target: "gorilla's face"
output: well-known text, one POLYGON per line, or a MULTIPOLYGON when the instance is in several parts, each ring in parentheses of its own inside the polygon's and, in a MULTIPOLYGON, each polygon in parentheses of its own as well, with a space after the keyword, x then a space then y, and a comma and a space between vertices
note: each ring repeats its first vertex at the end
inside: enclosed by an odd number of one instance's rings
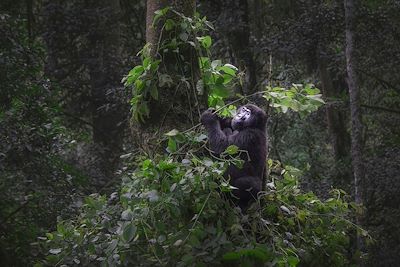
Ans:
POLYGON ((264 111, 258 107, 254 105, 250 104, 247 104, 247 105, 239 107, 236 114, 233 118, 231 124, 232 129, 235 130, 239 130, 239 131, 246 128, 255 128, 260 129, 264 131, 266 123, 267 117, 264 111))
POLYGON ((241 106, 237 111, 236 115, 233 117, 231 125, 233 130, 239 130, 250 126, 252 122, 252 110, 245 106, 241 106))

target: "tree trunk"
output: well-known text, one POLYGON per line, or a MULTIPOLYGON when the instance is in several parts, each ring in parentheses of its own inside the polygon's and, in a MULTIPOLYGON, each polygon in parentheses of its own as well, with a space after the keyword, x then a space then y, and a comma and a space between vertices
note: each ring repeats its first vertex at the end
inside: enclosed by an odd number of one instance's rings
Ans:
POLYGON ((360 90, 357 83, 357 77, 355 72, 356 66, 355 68, 354 41, 354 0, 345 0, 345 12, 346 34, 346 53, 347 81, 349 90, 351 118, 351 152, 353 173, 354 177, 355 199, 355 203, 362 204, 362 198, 360 188, 360 184, 364 178, 363 154, 362 141, 362 130, 361 109, 360 90))
MULTIPOLYGON (((361 205, 362 203, 362 197, 361 184, 365 177, 364 165, 363 161, 362 132, 363 126, 361 116, 361 103, 360 90, 357 82, 355 53, 354 50, 354 0, 345 0, 345 22, 346 44, 346 50, 345 52, 346 56, 347 78, 350 100, 351 133, 351 154, 354 184, 354 193, 355 203, 361 205)), ((357 244, 358 250, 362 252, 364 248, 364 243, 360 235, 357 235, 357 244)), ((356 214, 356 220, 359 225, 362 221, 361 214, 356 214)), ((364 266, 364 262, 360 262, 360 266, 364 266)))
POLYGON ((331 104, 332 100, 340 97, 340 91, 335 86, 330 73, 327 66, 326 60, 323 56, 319 55, 318 58, 318 68, 321 81, 322 85, 322 91, 324 96, 327 101, 327 105, 325 106, 328 128, 329 135, 330 137, 335 159, 337 162, 344 159, 349 155, 349 138, 348 134, 346 130, 345 120, 343 112, 332 102, 331 104))
MULTIPOLYGON (((154 15, 154 11, 170 6, 176 11, 190 17, 194 14, 195 8, 195 0, 185 0, 173 1, 147 0, 146 25, 146 41, 151 47, 151 56, 162 59, 159 72, 170 75, 175 83, 157 88, 158 92, 158 100, 151 99, 149 105, 150 114, 145 123, 140 124, 134 121, 131 122, 131 128, 134 140, 137 145, 148 154, 151 155, 160 147, 155 146, 160 135, 173 128, 184 129, 199 122, 199 117, 201 109, 205 108, 206 98, 197 96, 196 87, 196 83, 199 78, 197 57, 196 53, 190 45, 186 47, 180 48, 179 57, 174 52, 157 51, 160 42, 164 41, 166 37, 170 37, 171 32, 166 33, 161 36, 161 23, 157 25, 153 25, 154 15), (183 75, 188 83, 181 81, 183 75)), ((171 19, 179 19, 170 12, 171 19)))

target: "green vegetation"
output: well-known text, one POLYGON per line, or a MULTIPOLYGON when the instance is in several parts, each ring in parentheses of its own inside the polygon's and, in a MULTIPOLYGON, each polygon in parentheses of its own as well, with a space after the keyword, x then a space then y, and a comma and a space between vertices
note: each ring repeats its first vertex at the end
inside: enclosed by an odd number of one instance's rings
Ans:
POLYGON ((109 199, 96 195, 86 198, 82 211, 75 221, 64 221, 59 224, 56 231, 46 235, 42 244, 47 251, 44 263, 52 265, 57 264, 79 264, 86 265, 97 262, 105 266, 125 265, 134 262, 141 266, 202 266, 209 265, 250 266, 268 263, 272 266, 297 266, 300 262, 307 266, 319 266, 324 263, 333 266, 349 266, 347 255, 352 230, 359 229, 351 221, 351 216, 355 211, 347 201, 347 195, 341 190, 331 190, 332 197, 324 201, 320 200, 312 193, 302 193, 298 186, 298 177, 302 171, 291 167, 282 168, 279 162, 269 160, 272 181, 267 184, 267 188, 246 214, 242 214, 239 208, 235 208, 224 196, 231 189, 221 174, 229 161, 223 160, 213 160, 207 157, 195 155, 196 147, 203 145, 202 137, 194 134, 185 134, 186 143, 191 142, 190 150, 180 150, 179 155, 158 156, 155 160, 146 159, 138 162, 138 167, 124 176, 120 192, 111 195, 109 199))

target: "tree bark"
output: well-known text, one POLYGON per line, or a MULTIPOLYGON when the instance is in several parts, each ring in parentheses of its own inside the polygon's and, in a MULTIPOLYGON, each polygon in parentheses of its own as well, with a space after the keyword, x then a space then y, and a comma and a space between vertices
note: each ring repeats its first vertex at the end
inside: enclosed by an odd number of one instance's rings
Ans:
POLYGON ((318 70, 322 85, 322 91, 324 96, 327 101, 327 105, 325 106, 328 128, 328 130, 335 159, 337 162, 345 158, 349 155, 349 147, 350 139, 346 131, 345 118, 343 112, 338 109, 334 104, 330 103, 332 99, 339 98, 340 91, 335 86, 330 73, 327 66, 326 60, 323 56, 319 55, 318 58, 318 70))
MULTIPOLYGON (((146 21, 146 42, 152 44, 150 45, 155 46, 157 45, 160 32, 160 29, 157 28, 152 26, 154 18, 154 12, 158 10, 159 10, 168 5, 168 1, 147 0, 146 21)), ((155 49, 153 48, 152 53, 155 49)))
MULTIPOLYGON (((363 129, 361 111, 361 100, 360 89, 358 86, 356 71, 356 64, 354 48, 354 27, 355 29, 354 20, 354 0, 345 0, 345 14, 346 54, 347 82, 349 91, 350 103, 351 131, 351 154, 354 184, 354 195, 355 203, 359 205, 363 204, 362 191, 362 183, 365 178, 365 174, 363 158, 363 152, 362 131, 363 129)), ((357 235, 357 248, 361 253, 364 249, 364 242, 360 235, 357 235)), ((356 218, 357 223, 361 226, 362 220, 362 215, 357 213, 356 218)), ((364 262, 360 262, 358 266, 364 266, 364 262)))
POLYGON ((347 78, 350 100, 351 124, 351 150, 352 164, 354 179, 354 194, 356 203, 361 204, 362 200, 361 183, 364 179, 363 153, 362 140, 362 131, 363 127, 361 117, 361 109, 360 90, 358 86, 356 72, 355 73, 356 65, 354 46, 354 0, 345 0, 346 49, 346 58, 347 78))

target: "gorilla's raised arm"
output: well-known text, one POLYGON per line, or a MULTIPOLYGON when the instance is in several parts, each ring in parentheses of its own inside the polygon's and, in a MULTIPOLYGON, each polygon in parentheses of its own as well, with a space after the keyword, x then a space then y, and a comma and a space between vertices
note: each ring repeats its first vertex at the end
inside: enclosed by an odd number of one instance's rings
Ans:
POLYGON ((220 118, 215 112, 214 114, 212 109, 209 109, 202 113, 201 122, 205 127, 207 129, 210 147, 213 152, 218 155, 222 153, 229 145, 230 141, 233 137, 232 134, 232 130, 230 127, 231 122, 231 118, 220 118))

